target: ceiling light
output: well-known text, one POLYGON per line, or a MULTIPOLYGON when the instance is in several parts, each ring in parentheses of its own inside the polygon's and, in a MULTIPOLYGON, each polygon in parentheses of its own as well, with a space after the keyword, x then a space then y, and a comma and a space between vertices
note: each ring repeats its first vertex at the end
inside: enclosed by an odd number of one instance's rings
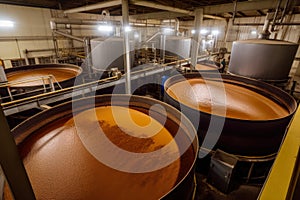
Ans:
POLYGON ((0 20, 0 27, 13 27, 14 26, 14 22, 13 21, 5 20, 0 20))
POLYGON ((256 35, 257 33, 257 31, 256 30, 252 30, 251 33, 252 35, 256 35))
POLYGON ((195 34, 197 32, 195 30, 191 30, 191 34, 195 34))
POLYGON ((219 31, 217 30, 213 30, 212 33, 214 35, 218 35, 219 33, 219 31))
POLYGON ((204 34, 208 33, 208 30, 204 29, 201 29, 200 32, 200 34, 204 34))
POLYGON ((124 32, 129 32, 133 29, 129 26, 125 26, 124 30, 126 31, 124 32))
POLYGON ((98 28, 99 31, 108 32, 112 32, 113 31, 113 27, 109 25, 99 25, 98 28))

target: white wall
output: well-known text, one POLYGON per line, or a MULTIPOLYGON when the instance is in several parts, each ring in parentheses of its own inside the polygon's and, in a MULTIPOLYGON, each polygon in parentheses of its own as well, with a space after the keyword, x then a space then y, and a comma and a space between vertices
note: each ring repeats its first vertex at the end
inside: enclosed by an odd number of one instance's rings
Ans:
MULTIPOLYGON (((35 37, 42 37, 51 36, 51 30, 49 24, 49 19, 51 18, 51 14, 49 9, 34 8, 15 6, 10 5, 0 4, 0 20, 10 20, 14 22, 14 27, 0 27, 0 58, 5 61, 5 66, 10 67, 11 65, 8 59, 25 58, 24 51, 26 49, 30 50, 39 49, 46 49, 53 48, 53 43, 49 40, 34 40, 35 37), (24 37, 33 37, 29 40, 23 40, 24 37), (8 36, 11 39, 7 39, 8 36)), ((52 52, 45 52, 41 55, 45 56, 48 55, 52 55, 52 52)), ((38 56, 36 55, 30 55, 33 56, 38 56)))

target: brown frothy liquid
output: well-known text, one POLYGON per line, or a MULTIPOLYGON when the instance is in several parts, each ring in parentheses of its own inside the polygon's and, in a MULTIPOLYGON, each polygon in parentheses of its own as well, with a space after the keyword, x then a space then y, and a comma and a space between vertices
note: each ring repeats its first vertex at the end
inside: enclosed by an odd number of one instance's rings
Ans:
POLYGON ((224 116, 223 105, 226 105, 226 117, 249 120, 267 120, 281 118, 286 116, 290 113, 281 106, 270 99, 260 94, 240 86, 227 83, 223 83, 225 90, 226 98, 225 104, 221 104, 218 99, 224 98, 222 86, 222 82, 210 80, 196 79, 190 79, 173 84, 167 90, 168 95, 180 102, 188 106, 201 111, 209 113, 212 113, 212 106, 214 110, 213 114, 224 116))
MULTIPOLYGON (((66 69, 58 68, 41 68, 43 69, 38 69, 24 70, 8 73, 7 76, 8 81, 25 81, 29 79, 36 79, 33 81, 25 82, 14 85, 11 86, 13 87, 21 87, 36 86, 43 85, 43 81, 40 77, 52 75, 54 76, 57 82, 60 82, 77 76, 78 72, 75 70, 66 69)), ((45 84, 49 84, 49 80, 45 79, 45 84)), ((51 81, 55 82, 54 80, 51 81)))
MULTIPOLYGON (((76 131, 74 122, 74 118, 66 117, 48 125, 36 132, 28 139, 19 146, 22 157, 37 199, 141 199, 158 199, 172 189, 178 181, 180 166, 180 158, 169 165, 159 170, 147 173, 127 173, 116 170, 105 165, 93 157, 84 147, 76 131)), ((82 112, 75 116, 78 121, 85 126, 80 128, 88 133, 96 130, 91 128, 95 123, 100 125, 107 137, 116 145, 123 149, 133 152, 151 152, 164 146, 172 140, 172 135, 161 125, 161 131, 154 136, 147 138, 138 138, 125 134, 116 124, 112 116, 112 110, 112 106, 100 107, 82 112), (96 111, 96 120, 92 117, 96 111)), ((140 126, 147 126, 153 118, 141 112, 129 108, 130 117, 140 126)), ((117 112, 117 116, 123 116, 123 113, 129 109, 126 108, 114 106, 114 112, 117 112)), ((127 164, 131 166, 138 165, 134 160, 128 160, 127 164)), ((121 127, 128 128, 129 131, 134 131, 136 127, 121 127)), ((173 145, 172 150, 179 151, 177 145, 173 145)), ((159 160, 169 155, 161 155, 161 158, 152 158, 159 160)), ((108 148, 104 154, 107 154, 112 150, 108 148)), ((126 119, 119 118, 124 121, 126 125, 126 119)), ((143 135, 148 134, 146 130, 143 135)))

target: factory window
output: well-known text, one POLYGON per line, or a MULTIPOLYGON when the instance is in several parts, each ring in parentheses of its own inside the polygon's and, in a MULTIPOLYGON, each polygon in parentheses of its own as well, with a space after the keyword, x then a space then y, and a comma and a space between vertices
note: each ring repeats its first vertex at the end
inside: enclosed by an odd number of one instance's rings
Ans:
POLYGON ((33 65, 37 63, 35 63, 35 58, 28 58, 28 63, 29 65, 33 65))
POLYGON ((51 57, 39 57, 38 59, 40 64, 52 63, 51 62, 51 57))
POLYGON ((22 66, 26 65, 25 59, 21 58, 22 59, 12 59, 11 62, 12 67, 15 67, 22 66))

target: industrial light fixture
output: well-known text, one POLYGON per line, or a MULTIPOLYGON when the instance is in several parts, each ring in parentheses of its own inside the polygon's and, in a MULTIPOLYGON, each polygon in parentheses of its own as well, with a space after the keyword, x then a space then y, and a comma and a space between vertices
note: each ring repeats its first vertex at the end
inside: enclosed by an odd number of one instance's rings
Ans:
POLYGON ((214 35, 218 35, 219 33, 219 31, 217 30, 213 30, 212 33, 214 35))
POLYGON ((125 32, 129 32, 133 29, 129 26, 125 26, 124 30, 125 32))
POLYGON ((99 31, 108 32, 112 32, 113 30, 113 26, 109 25, 99 25, 98 28, 99 31))
POLYGON ((206 29, 201 29, 200 31, 200 35, 201 33, 202 35, 208 33, 208 30, 206 29))
POLYGON ((196 30, 191 30, 191 34, 195 34, 196 32, 196 30))
POLYGON ((14 22, 13 21, 5 20, 0 20, 0 27, 13 27, 14 26, 14 22))
POLYGON ((251 33, 251 35, 256 35, 257 33, 257 31, 256 30, 252 30, 251 33))

